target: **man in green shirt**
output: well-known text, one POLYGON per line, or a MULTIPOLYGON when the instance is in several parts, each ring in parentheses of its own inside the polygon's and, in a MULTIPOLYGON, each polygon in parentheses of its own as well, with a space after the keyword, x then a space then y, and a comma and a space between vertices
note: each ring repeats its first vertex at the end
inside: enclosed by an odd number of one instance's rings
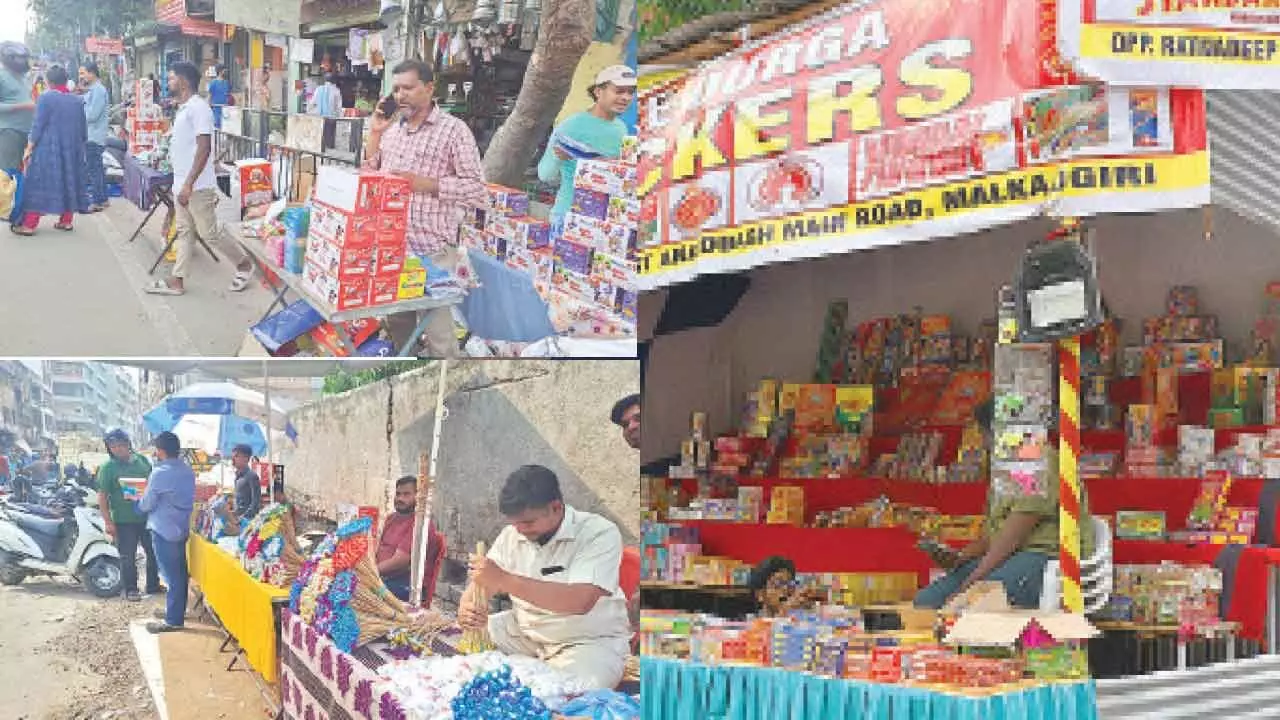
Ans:
MULTIPOLYGON (((1052 449, 1046 449, 1045 486, 1040 494, 1001 494, 995 482, 990 483, 984 536, 960 551, 956 567, 917 594, 914 605, 921 608, 940 609, 953 597, 966 591, 978 581, 997 581, 1004 584, 1011 606, 1027 608, 1039 607, 1045 567, 1048 561, 1057 559, 1059 554, 1059 495, 1058 456, 1052 449)), ((1087 557, 1093 552, 1094 542, 1092 522, 1088 514, 1088 499, 1081 484, 1081 558, 1087 557)), ((990 400, 975 410, 976 420, 990 439, 993 408, 990 400)))
POLYGON ((133 451, 129 436, 123 430, 117 429, 107 433, 104 439, 110 458, 98 469, 97 480, 100 507, 108 533, 114 540, 120 556, 125 598, 131 601, 139 601, 142 596, 138 593, 137 552, 140 543, 146 554, 146 593, 151 596, 161 592, 157 561, 150 533, 146 528, 146 517, 136 509, 135 504, 141 493, 126 493, 125 481, 145 482, 151 474, 152 465, 146 458, 133 451))
POLYGON ((635 69, 625 65, 614 65, 601 71, 588 91, 595 103, 589 110, 572 115, 556 128, 538 167, 539 178, 544 182, 560 185, 556 201, 551 213, 552 224, 558 227, 572 206, 577 159, 559 143, 559 139, 563 138, 577 148, 593 151, 599 157, 616 158, 621 155, 622 143, 627 133, 626 124, 619 118, 630 106, 636 96, 637 76, 635 69))

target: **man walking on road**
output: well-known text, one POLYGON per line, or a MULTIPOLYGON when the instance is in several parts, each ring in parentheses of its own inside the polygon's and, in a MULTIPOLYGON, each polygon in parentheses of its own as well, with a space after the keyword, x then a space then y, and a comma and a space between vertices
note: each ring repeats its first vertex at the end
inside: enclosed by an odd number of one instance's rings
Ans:
POLYGON ((188 599, 189 572, 186 554, 186 548, 195 496, 195 473, 180 457, 181 451, 179 437, 168 431, 157 436, 154 441, 159 462, 150 476, 145 493, 137 505, 138 510, 146 515, 148 528, 152 533, 161 569, 167 583, 166 604, 160 621, 147 623, 147 629, 153 634, 183 629, 188 599))
MULTIPOLYGON (((197 237, 207 242, 216 242, 225 249, 231 247, 216 216, 218 193, 212 158, 213 112, 207 101, 196 93, 200 80, 199 71, 190 62, 176 62, 171 67, 169 75, 170 92, 178 109, 171 131, 171 158, 173 166, 177 225, 176 260, 169 280, 156 280, 143 289, 150 294, 176 296, 185 294, 185 280, 197 237)), ((236 243, 236 272, 229 290, 239 292, 247 289, 254 265, 243 249, 236 243)))
POLYGON ((259 476, 249 464, 253 454, 252 450, 248 445, 240 444, 233 449, 232 456, 232 464, 236 471, 235 488, 235 513, 240 518, 242 527, 259 513, 262 504, 261 489, 261 481, 259 476))
MULTIPOLYGON (((459 263, 458 234, 466 209, 482 206, 486 198, 479 148, 467 124, 435 106, 433 69, 419 60, 406 60, 393 68, 395 99, 400 109, 389 116, 381 105, 372 117, 366 157, 367 168, 389 172, 408 179, 413 188, 407 237, 409 251, 447 272, 454 272, 459 263)), ((436 358, 457 357, 459 348, 451 308, 431 309, 423 337, 426 356, 436 358)), ((389 317, 389 326, 398 346, 407 338, 416 318, 404 313, 389 317)))
POLYGON ((104 441, 110 457, 98 470, 97 481, 99 506, 109 535, 113 538, 121 559, 124 592, 127 600, 139 601, 136 553, 140 544, 146 553, 146 592, 149 596, 160 591, 157 560, 151 534, 146 527, 146 518, 135 509, 133 502, 125 497, 123 481, 145 481, 152 472, 152 466, 143 456, 133 451, 129 437, 123 430, 115 429, 106 434, 104 441))
POLYGON ((80 67, 79 78, 86 90, 83 96, 85 106, 84 110, 88 127, 86 151, 86 173, 89 183, 90 212, 100 212, 107 207, 107 197, 105 173, 103 158, 108 131, 108 114, 109 96, 106 87, 101 83, 97 64, 88 60, 80 67))

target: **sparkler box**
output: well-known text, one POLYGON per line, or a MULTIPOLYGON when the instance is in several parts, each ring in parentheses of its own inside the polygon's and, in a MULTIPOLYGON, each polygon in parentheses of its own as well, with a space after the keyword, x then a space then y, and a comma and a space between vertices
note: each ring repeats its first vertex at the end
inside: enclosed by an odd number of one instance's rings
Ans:
POLYGON ((569 212, 566 216, 562 238, 573 242, 591 247, 598 251, 621 258, 627 258, 633 255, 636 247, 637 233, 636 226, 610 222, 569 212))
POLYGON ((635 196, 637 188, 637 169, 635 165, 623 163, 615 160, 587 159, 578 161, 574 179, 574 187, 601 192, 610 195, 635 196))

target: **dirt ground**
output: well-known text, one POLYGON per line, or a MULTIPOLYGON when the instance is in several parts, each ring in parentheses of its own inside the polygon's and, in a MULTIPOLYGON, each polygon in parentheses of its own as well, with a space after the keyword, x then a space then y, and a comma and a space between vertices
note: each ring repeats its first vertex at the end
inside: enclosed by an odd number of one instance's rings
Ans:
POLYGON ((77 584, 46 579, 30 579, 15 587, 0 587, 0 656, 9 659, 0 664, 0 717, 22 720, 151 720, 157 715, 127 628, 131 620, 148 615, 158 603, 155 598, 141 603, 96 599, 77 584))

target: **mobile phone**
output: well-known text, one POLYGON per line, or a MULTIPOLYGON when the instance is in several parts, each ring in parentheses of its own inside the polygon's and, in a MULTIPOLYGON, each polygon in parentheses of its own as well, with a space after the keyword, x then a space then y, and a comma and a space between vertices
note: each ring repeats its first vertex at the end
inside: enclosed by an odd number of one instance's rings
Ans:
POLYGON ((390 118, 396 113, 399 107, 399 106, 393 95, 388 95, 381 100, 378 105, 378 111, 385 117, 390 118))

